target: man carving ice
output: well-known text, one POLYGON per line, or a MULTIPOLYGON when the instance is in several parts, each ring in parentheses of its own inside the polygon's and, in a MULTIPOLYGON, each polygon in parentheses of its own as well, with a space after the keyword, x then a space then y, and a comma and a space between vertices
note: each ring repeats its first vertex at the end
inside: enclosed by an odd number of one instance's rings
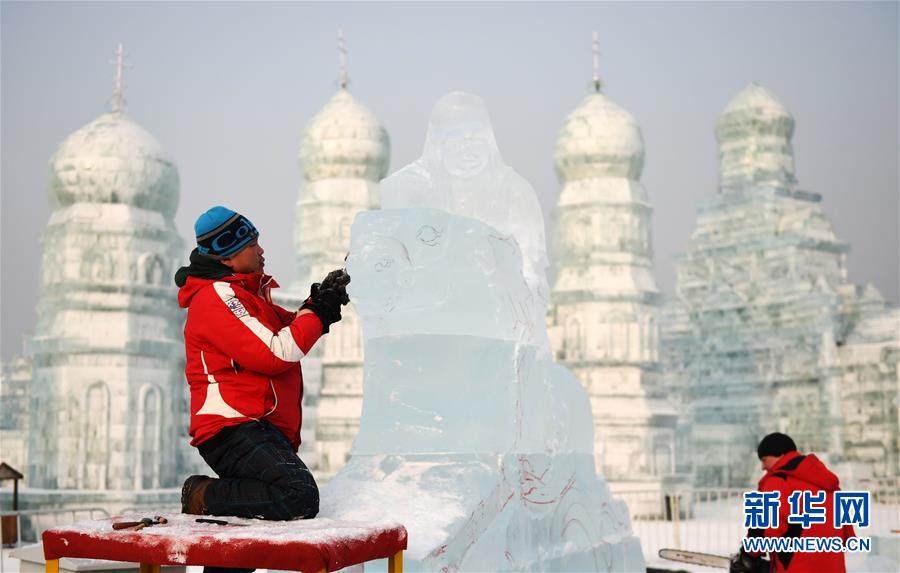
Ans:
POLYGON ((174 279, 179 288, 179 304, 188 310, 185 328, 186 373, 191 395, 190 433, 193 444, 219 478, 195 475, 186 479, 182 492, 182 512, 280 520, 315 517, 319 509, 319 492, 314 478, 296 453, 300 444, 302 381, 300 362, 321 335, 341 318, 341 306, 349 302, 345 289, 350 278, 342 271, 331 272, 322 283, 312 284, 310 296, 296 313, 273 304, 269 291, 279 285, 264 272, 264 251, 258 240, 259 232, 247 218, 219 205, 203 213, 196 221, 197 248, 190 254, 190 265, 179 269, 174 279))

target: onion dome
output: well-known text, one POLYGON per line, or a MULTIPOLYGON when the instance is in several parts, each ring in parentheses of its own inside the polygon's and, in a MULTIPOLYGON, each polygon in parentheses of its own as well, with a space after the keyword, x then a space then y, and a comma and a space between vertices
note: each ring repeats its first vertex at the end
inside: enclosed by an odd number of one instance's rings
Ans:
POLYGON ((716 124, 716 135, 719 140, 736 137, 745 137, 752 134, 767 135, 776 135, 787 138, 791 138, 794 130, 794 119, 785 106, 774 94, 767 89, 755 83, 751 83, 732 98, 719 117, 716 124))
POLYGON ((169 217, 173 216, 178 206, 180 182, 177 168, 160 143, 144 129, 118 110, 99 117, 64 140, 50 160, 50 176, 49 193, 55 207, 64 207, 77 202, 96 203, 120 203, 160 212, 169 217))
POLYGON ((323 108, 307 124, 300 145, 299 160, 305 179, 310 182, 330 178, 359 178, 377 182, 386 176, 389 162, 390 146, 387 132, 370 110, 361 104, 345 89, 340 89, 323 108))
POLYGON ((623 177, 637 180, 641 176, 644 159, 644 145, 641 131, 632 115, 603 94, 598 92, 588 95, 574 111, 568 115, 558 134, 555 156, 555 164, 559 178, 565 182, 597 177, 623 177))
POLYGON ((751 83, 730 100, 716 122, 715 134, 719 145, 720 183, 723 189, 734 189, 746 186, 790 186, 796 183, 794 172, 794 160, 791 140, 795 124, 793 117, 782 102, 770 91, 755 83, 751 83))

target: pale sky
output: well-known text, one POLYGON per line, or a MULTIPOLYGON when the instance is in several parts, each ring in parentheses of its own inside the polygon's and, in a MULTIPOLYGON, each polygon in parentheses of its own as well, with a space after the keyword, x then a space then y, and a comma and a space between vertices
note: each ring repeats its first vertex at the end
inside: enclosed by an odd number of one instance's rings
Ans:
POLYGON ((504 161, 533 183, 550 227, 559 187, 553 168, 554 141, 564 118, 590 90, 592 30, 600 32, 600 70, 607 95, 636 117, 647 145, 643 181, 654 207, 653 230, 657 280, 664 293, 674 292, 673 255, 683 252, 696 223, 695 204, 716 194, 717 158, 712 126, 728 100, 752 80, 775 92, 794 115, 797 175, 802 189, 818 192, 838 236, 851 244, 849 268, 853 283, 872 283, 889 299, 897 303, 900 204, 898 113, 900 75, 897 2, 803 3, 212 3, 23 3, 2 1, 0 9, 0 323, 3 360, 20 353, 22 336, 35 329, 41 234, 50 215, 47 193, 48 160, 65 137, 105 112, 113 87, 115 45, 124 42, 130 65, 126 77, 127 114, 160 140, 179 166, 182 200, 175 219, 180 233, 191 243, 193 219, 209 206, 222 203, 246 215, 262 230, 268 270, 284 285, 293 277, 292 239, 295 203, 302 183, 296 157, 303 126, 335 92, 338 73, 336 31, 344 29, 352 93, 381 119, 392 139, 391 173, 421 155, 429 110, 440 96, 455 89, 476 93, 486 100, 504 161))

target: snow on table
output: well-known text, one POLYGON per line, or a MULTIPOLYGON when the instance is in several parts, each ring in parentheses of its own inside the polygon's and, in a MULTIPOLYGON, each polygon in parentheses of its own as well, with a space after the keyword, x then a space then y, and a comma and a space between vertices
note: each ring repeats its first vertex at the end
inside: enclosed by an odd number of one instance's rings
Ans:
POLYGON ((203 516, 227 521, 229 525, 196 523, 198 516, 162 513, 169 523, 150 526, 138 531, 112 529, 112 523, 136 520, 134 516, 87 521, 47 530, 43 534, 44 553, 47 560, 65 557, 91 558, 168 565, 202 565, 262 568, 299 571, 332 571, 371 560, 391 557, 407 547, 407 531, 402 525, 391 522, 356 522, 324 518, 290 521, 267 521, 229 517, 203 516))

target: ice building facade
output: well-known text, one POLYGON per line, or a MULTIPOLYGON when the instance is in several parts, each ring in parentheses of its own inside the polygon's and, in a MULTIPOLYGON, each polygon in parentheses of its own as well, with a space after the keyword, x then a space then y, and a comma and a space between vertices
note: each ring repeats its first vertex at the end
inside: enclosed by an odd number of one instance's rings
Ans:
POLYGON ((188 402, 181 328, 183 319, 171 277, 186 255, 173 221, 180 194, 178 169, 159 141, 124 113, 121 85, 124 52, 119 48, 119 81, 111 110, 64 139, 50 160, 49 191, 52 213, 42 238, 43 247, 36 332, 25 341, 25 357, 12 376, 4 377, 4 395, 16 388, 24 377, 27 397, 17 397, 27 405, 18 428, 24 434, 22 470, 27 488, 23 492, 23 506, 73 506, 93 503, 114 509, 144 503, 176 505, 182 479, 203 464, 188 442, 188 402))
POLYGON ((423 157, 382 181, 382 209, 359 214, 353 223, 348 271, 354 279, 347 289, 362 321, 365 344, 365 397, 359 432, 348 462, 323 489, 320 516, 373 522, 388 518, 406 525, 410 541, 404 564, 415 571, 639 571, 645 568, 639 542, 632 532, 625 503, 612 497, 605 481, 594 470, 593 427, 587 394, 572 374, 552 360, 544 319, 547 301, 542 213, 531 185, 502 161, 484 104, 479 97, 457 92, 441 97, 431 115, 423 157))
POLYGON ((697 486, 748 486, 758 472, 754 448, 760 437, 775 430, 790 434, 802 450, 831 454, 833 461, 876 460, 887 475, 897 475, 897 332, 896 313, 873 288, 861 288, 849 283, 846 265, 849 246, 836 236, 823 210, 820 195, 797 188, 792 143, 794 119, 779 99, 761 85, 749 84, 730 101, 718 119, 715 131, 719 147, 719 193, 698 206, 697 225, 685 252, 676 259, 677 294, 664 311, 663 342, 665 375, 689 421, 685 427, 685 470, 692 470, 697 486))
MULTIPOLYGON (((350 243, 350 228, 354 217, 360 212, 379 207, 379 181, 386 175, 390 154, 388 133, 370 110, 356 100, 344 85, 306 125, 301 141, 299 161, 305 181, 297 202, 294 246, 296 255, 295 278, 289 290, 290 303, 296 306, 308 296, 310 283, 321 281, 330 271, 344 266, 350 243)), ((342 319, 304 361, 304 391, 301 457, 317 470, 317 479, 326 480, 345 464, 358 429, 362 403, 363 347, 359 317, 351 304, 343 308, 342 319)))
POLYGON ((53 211, 44 234, 38 324, 26 347, 32 362, 32 401, 26 476, 31 487, 68 489, 135 490, 175 487, 179 484, 179 456, 171 455, 183 448, 187 424, 180 311, 175 303, 171 276, 183 256, 183 246, 173 223, 179 195, 178 170, 158 141, 121 111, 112 111, 67 137, 50 161, 50 195, 53 211))
POLYGON ((661 492, 680 482, 675 475, 675 429, 679 416, 661 388, 658 346, 661 297, 654 280, 651 235, 651 205, 640 179, 644 161, 642 132, 632 116, 601 92, 598 80, 594 89, 565 120, 556 143, 555 168, 562 186, 557 205, 553 249, 557 274, 552 289, 552 302, 547 319, 556 359, 574 373, 590 396, 593 414, 596 468, 615 488, 661 492))
POLYGON ((28 440, 30 387, 32 374, 31 369, 31 362, 27 357, 17 356, 0 366, 0 451, 1 461, 20 471, 25 468, 28 440))
POLYGON ((876 477, 890 477, 900 475, 900 439, 898 433, 900 382, 900 309, 888 306, 881 295, 871 286, 862 291, 858 312, 843 343, 836 352, 843 420, 843 447, 846 460, 864 465, 876 477))

